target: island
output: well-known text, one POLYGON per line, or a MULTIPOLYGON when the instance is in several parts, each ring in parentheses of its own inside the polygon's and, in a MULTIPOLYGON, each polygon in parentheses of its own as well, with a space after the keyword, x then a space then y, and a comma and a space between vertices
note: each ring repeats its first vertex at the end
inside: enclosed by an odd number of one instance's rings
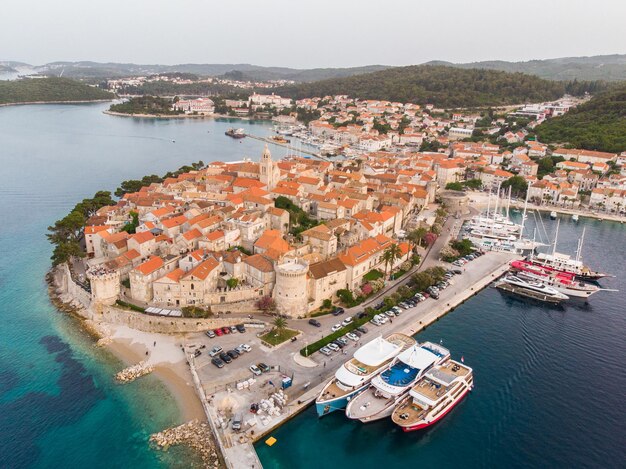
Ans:
POLYGON ((112 100, 115 96, 111 93, 94 86, 90 86, 81 82, 71 79, 55 77, 43 77, 41 78, 28 78, 12 81, 0 81, 0 106, 7 105, 45 103, 69 103, 105 101, 112 100))

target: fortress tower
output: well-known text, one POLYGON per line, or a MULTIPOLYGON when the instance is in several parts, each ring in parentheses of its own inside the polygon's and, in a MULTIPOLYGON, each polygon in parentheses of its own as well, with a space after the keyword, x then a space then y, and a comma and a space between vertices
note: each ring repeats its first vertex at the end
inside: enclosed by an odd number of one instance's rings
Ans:
POLYGON ((120 273, 117 271, 112 271, 102 268, 96 268, 88 271, 87 276, 90 281, 92 302, 97 305, 114 305, 120 294, 120 273))
POLYGON ((308 310, 308 299, 307 276, 309 268, 307 262, 295 258, 290 259, 286 259, 276 266, 276 278, 273 296, 279 313, 292 317, 301 317, 307 314, 308 310))
POLYGON ((266 144, 259 166, 260 176, 260 181, 266 185, 268 190, 274 189, 279 180, 280 176, 280 169, 276 166, 272 160, 271 154, 266 144))

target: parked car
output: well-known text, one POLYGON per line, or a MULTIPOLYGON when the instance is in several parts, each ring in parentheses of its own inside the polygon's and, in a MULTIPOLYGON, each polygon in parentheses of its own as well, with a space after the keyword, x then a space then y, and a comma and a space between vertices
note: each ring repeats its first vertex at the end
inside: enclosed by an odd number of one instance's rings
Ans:
POLYGON ((231 332, 231 331, 230 327, 223 327, 222 330, 223 333, 226 334, 230 334, 231 332))
POLYGON ((351 332, 358 337, 361 337, 362 336, 362 332, 360 332, 358 328, 355 329, 351 332))
POLYGON ((230 330, 232 334, 233 333, 238 332, 238 330, 237 326, 230 326, 230 330))
POLYGON ((223 334, 223 332, 221 328, 219 328, 212 331, 214 332, 216 336, 222 336, 223 334))
POLYGON ((256 376, 258 376, 262 374, 261 370, 255 365, 253 363, 251 366, 250 364, 249 370, 256 376))
POLYGON ((343 346, 347 346, 349 342, 348 341, 348 340, 343 337, 340 337, 336 339, 336 343, 337 342, 343 345, 343 346))
POLYGON ((212 358, 211 363, 218 368, 223 368, 225 365, 223 361, 219 358, 216 357, 212 358))
POLYGON ((335 352, 339 351, 340 347, 336 344, 333 342, 332 342, 328 344, 327 343, 326 347, 335 352))
POLYGON ((358 313, 356 317, 358 318, 356 319, 360 319, 367 316, 367 315, 368 314, 363 311, 362 311, 358 313))
POLYGON ((453 273, 457 275, 461 275, 463 273, 462 270, 458 269, 454 269, 453 272, 453 273))
POLYGON ((344 319, 341 324, 343 328, 344 327, 347 326, 353 322, 353 318, 350 316, 344 319))
POLYGON ((231 356, 224 352, 223 352, 219 354, 219 358, 227 364, 231 363, 233 359, 232 358, 231 356))
POLYGON ((247 332, 246 331, 245 326, 243 324, 239 324, 235 326, 238 332, 243 333, 247 332))
POLYGON ((241 430, 243 418, 241 413, 238 413, 234 415, 232 422, 232 429, 237 432, 241 430))
POLYGON ((331 355, 332 351, 331 349, 326 346, 324 346, 319 350, 320 352, 321 353, 327 356, 331 355))
POLYGON ((335 332, 342 328, 342 325, 340 324, 336 324, 332 326, 331 331, 334 332, 335 332))
POLYGON ((366 327, 364 326, 360 326, 355 329, 356 330, 357 330, 364 334, 366 334, 368 331, 366 327))
POLYGON ((209 330, 204 333, 210 338, 214 338, 216 337, 216 333, 212 330, 209 330))
POLYGON ((346 334, 346 337, 351 340, 355 342, 358 342, 359 338, 354 332, 350 332, 346 334))
POLYGON ((316 327, 321 327, 321 323, 317 320, 315 319, 311 319, 307 322, 310 324, 316 327))
POLYGON ((262 363, 258 363, 257 366, 263 373, 269 372, 271 369, 269 366, 264 363, 260 362, 262 363))
POLYGON ((246 352, 250 352, 252 349, 252 347, 250 345, 246 344, 240 344, 238 348, 240 348, 246 352))
POLYGON ((336 307, 332 312, 333 315, 336 316, 343 314, 345 312, 344 308, 338 307, 336 307))
POLYGON ((409 307, 409 305, 405 302, 401 302, 399 305, 400 307, 404 309, 408 309, 409 307))
POLYGON ((391 318, 395 317, 395 312, 393 310, 389 310, 384 313, 384 314, 391 318))
POLYGON ((344 344, 338 340, 336 340, 331 343, 335 345, 340 349, 342 349, 344 346, 344 344))
POLYGON ((242 345, 238 345, 240 346, 237 346, 234 350, 238 352, 240 354, 238 355, 242 355, 246 352, 245 351, 242 347, 242 345))
POLYGON ((227 351, 227 354, 233 359, 234 359, 238 358, 240 354, 235 350, 234 349, 232 350, 227 351))
POLYGON ((210 357, 214 357, 223 351, 222 347, 220 346, 214 346, 209 353, 210 357))

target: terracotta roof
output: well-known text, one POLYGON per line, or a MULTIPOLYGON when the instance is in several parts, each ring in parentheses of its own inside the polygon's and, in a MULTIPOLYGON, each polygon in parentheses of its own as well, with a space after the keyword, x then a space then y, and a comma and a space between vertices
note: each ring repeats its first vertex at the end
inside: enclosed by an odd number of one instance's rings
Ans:
POLYGON ((316 279, 323 278, 333 273, 344 271, 346 270, 346 267, 342 261, 338 258, 333 258, 326 261, 316 263, 309 266, 309 272, 311 276, 316 279))
POLYGON ((208 259, 202 262, 184 276, 184 278, 193 278, 201 280, 205 280, 208 276, 220 263, 213 257, 209 257, 208 259))
POLYGON ((139 244, 142 244, 155 238, 153 234, 149 231, 143 231, 145 232, 141 232, 133 234, 130 238, 139 244))
POLYGON ((150 274, 156 271, 164 265, 163 260, 158 256, 153 256, 148 260, 141 264, 135 269, 141 273, 145 276, 150 274))
POLYGON ((258 270, 262 272, 273 272, 274 268, 273 264, 268 258, 263 255, 259 254, 254 254, 256 255, 249 256, 244 259, 243 262, 258 270))

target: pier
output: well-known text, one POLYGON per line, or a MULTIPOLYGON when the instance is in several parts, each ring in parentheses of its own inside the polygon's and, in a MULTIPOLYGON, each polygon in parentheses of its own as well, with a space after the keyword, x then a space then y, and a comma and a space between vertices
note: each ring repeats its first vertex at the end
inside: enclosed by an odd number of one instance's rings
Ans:
POLYGON ((321 154, 300 148, 298 148, 290 144, 286 144, 280 143, 275 141, 270 138, 265 137, 261 137, 250 134, 246 134, 246 138, 247 137, 261 141, 266 142, 264 143, 280 146, 293 151, 309 155, 324 161, 331 162, 331 160, 321 155, 321 154))

